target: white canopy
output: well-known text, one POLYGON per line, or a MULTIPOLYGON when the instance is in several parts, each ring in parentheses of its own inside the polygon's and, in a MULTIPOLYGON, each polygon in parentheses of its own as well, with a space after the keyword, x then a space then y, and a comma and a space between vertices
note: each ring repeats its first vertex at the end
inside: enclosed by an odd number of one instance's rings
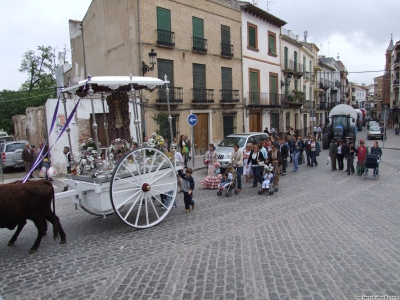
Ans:
POLYGON ((98 76, 94 77, 88 77, 88 79, 80 81, 78 84, 64 88, 62 92, 76 94, 81 97, 85 97, 87 95, 90 85, 95 94, 101 92, 108 93, 116 91, 122 91, 126 92, 130 91, 132 83, 135 90, 146 89, 152 90, 157 87, 169 83, 169 81, 164 81, 160 79, 151 77, 131 76, 98 76))

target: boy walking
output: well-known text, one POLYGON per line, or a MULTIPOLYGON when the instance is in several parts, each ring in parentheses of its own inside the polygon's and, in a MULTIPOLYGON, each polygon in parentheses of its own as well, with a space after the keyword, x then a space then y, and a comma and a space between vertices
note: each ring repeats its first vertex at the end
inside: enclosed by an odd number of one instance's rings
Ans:
POLYGON ((191 168, 187 168, 186 170, 186 174, 184 174, 181 170, 177 171, 182 179, 182 190, 184 194, 184 201, 186 210, 186 214, 190 212, 190 207, 191 205, 193 211, 195 208, 195 204, 193 200, 193 192, 195 185, 193 177, 191 176, 193 172, 191 168))

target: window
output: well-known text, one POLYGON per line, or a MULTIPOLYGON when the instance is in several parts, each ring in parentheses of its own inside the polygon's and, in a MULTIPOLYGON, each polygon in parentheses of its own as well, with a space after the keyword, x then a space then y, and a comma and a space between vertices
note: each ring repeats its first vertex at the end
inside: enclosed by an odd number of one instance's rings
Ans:
POLYGON ((294 71, 297 72, 298 70, 297 66, 298 56, 296 51, 294 51, 294 71))
POLYGON ((286 122, 286 128, 289 129, 290 129, 291 125, 290 127, 290 114, 288 111, 286 114, 286 119, 285 124, 286 122))
POLYGON ((232 57, 233 55, 233 54, 230 37, 230 28, 229 26, 221 25, 221 55, 223 56, 232 57))
POLYGON ((307 57, 303 56, 303 73, 307 72, 306 71, 306 58, 307 57))
MULTIPOLYGON (((173 61, 171 60, 157 59, 158 73, 158 78, 163 79, 164 81, 164 76, 167 75, 167 80, 170 82, 169 87, 173 92, 174 83, 173 68, 173 61)), ((158 102, 167 102, 167 97, 165 89, 157 89, 158 91, 158 102)), ((172 102, 174 99, 174 93, 170 91, 169 96, 169 98, 172 102)))
POLYGON ((309 64, 309 71, 311 74, 312 70, 312 62, 310 59, 309 64))
POLYGON ((274 127, 278 133, 278 135, 280 131, 279 124, 279 119, 280 113, 272 112, 270 114, 271 121, 271 125, 270 128, 274 127))
POLYGON ((222 91, 221 89, 222 95, 222 101, 227 101, 231 102, 233 100, 232 81, 232 69, 230 68, 226 68, 222 67, 221 69, 221 73, 222 91))
POLYGON ((303 100, 306 100, 307 99, 306 94, 306 85, 303 85, 303 100))
POLYGON ((200 52, 207 52, 206 45, 206 41, 204 38, 204 24, 203 19, 202 19, 194 17, 192 19, 192 24, 193 44, 193 50, 200 52))
POLYGON ((313 98, 312 87, 309 87, 309 100, 312 101, 313 101, 313 98))
POLYGON ((259 51, 258 50, 258 45, 257 30, 257 26, 253 24, 249 23, 248 24, 248 49, 255 50, 259 51))
POLYGON ((249 81, 250 99, 250 103, 253 104, 259 104, 259 70, 255 70, 251 69, 249 72, 249 81))
POLYGON ((194 102, 198 101, 199 102, 204 101, 207 99, 206 94, 206 78, 205 73, 206 75, 205 65, 197 64, 193 64, 193 100, 194 102))
POLYGON ((232 115, 224 115, 223 118, 223 136, 227 136, 234 133, 234 116, 232 115))
POLYGON ((278 96, 278 74, 274 73, 270 73, 269 76, 269 100, 271 105, 279 105, 278 96))
POLYGON ((271 55, 276 56, 276 34, 270 31, 268 31, 268 54, 271 55))
POLYGON ((174 43, 173 34, 171 31, 171 14, 170 10, 159 7, 157 7, 157 44, 159 45, 170 46, 174 46, 174 43))
POLYGON ((284 49, 284 67, 286 71, 288 68, 288 49, 286 46, 284 49))

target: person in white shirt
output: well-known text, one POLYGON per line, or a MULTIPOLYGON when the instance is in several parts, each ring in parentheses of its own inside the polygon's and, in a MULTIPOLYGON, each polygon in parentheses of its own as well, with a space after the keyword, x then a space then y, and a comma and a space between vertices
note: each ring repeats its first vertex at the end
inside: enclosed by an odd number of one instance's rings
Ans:
POLYGON ((322 129, 320 125, 317 127, 317 141, 321 141, 322 139, 322 129))
POLYGON ((316 125, 314 125, 313 128, 313 137, 315 137, 316 139, 317 135, 318 130, 316 125))

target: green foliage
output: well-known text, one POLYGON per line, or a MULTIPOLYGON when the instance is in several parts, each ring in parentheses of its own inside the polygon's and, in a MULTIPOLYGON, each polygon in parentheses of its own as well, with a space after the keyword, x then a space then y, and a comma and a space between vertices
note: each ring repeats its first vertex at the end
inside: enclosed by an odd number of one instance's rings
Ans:
POLYGON ((156 123, 158 126, 159 124, 159 130, 158 130, 155 132, 163 137, 167 137, 169 128, 168 115, 167 113, 162 112, 158 112, 153 115, 152 118, 156 123))
POLYGON ((57 67, 56 62, 56 57, 55 53, 56 49, 49 46, 38 46, 37 51, 29 50, 24 54, 19 71, 27 74, 28 76, 27 80, 23 83, 18 91, 2 90, 0 93, 0 128, 11 134, 15 133, 12 119, 12 116, 19 115, 25 115, 27 107, 36 107, 44 105, 49 98, 56 98, 56 80, 55 76, 57 67))

